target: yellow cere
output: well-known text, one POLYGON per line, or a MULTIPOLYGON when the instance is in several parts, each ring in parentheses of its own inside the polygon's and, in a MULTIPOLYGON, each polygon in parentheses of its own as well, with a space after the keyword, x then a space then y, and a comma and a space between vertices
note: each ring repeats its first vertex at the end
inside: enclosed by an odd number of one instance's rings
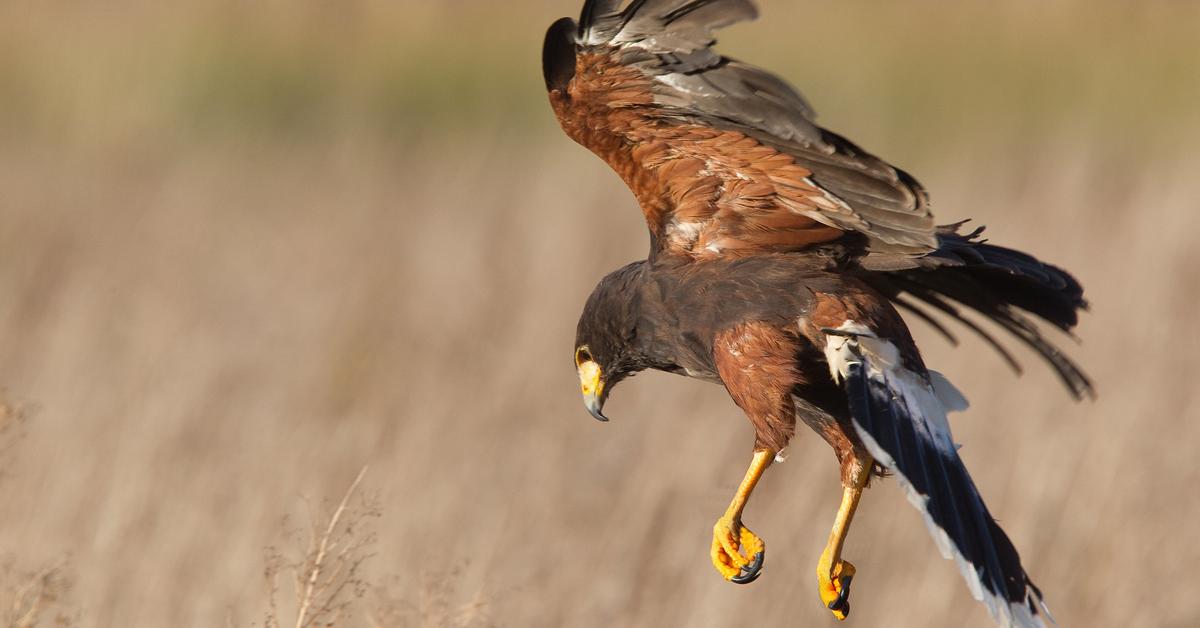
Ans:
POLYGON ((581 383, 581 387, 582 391, 585 396, 598 396, 601 392, 603 388, 603 383, 600 379, 601 374, 601 370, 598 364, 593 361, 586 361, 578 364, 578 371, 581 383))

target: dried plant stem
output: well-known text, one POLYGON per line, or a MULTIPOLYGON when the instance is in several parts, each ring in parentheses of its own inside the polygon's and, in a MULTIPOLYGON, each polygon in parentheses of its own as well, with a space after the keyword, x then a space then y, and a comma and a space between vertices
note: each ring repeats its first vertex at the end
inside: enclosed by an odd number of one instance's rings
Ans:
POLYGON ((295 628, 303 628, 307 625, 308 615, 313 603, 317 584, 329 550, 332 537, 350 499, 367 472, 368 467, 364 466, 346 492, 338 506, 333 513, 328 524, 319 540, 316 556, 308 573, 295 624, 295 628))
POLYGON ((61 573, 67 561, 62 560, 31 575, 24 584, 16 589, 11 606, 8 625, 12 628, 32 628, 40 623, 41 616, 47 605, 53 604, 62 592, 61 573))

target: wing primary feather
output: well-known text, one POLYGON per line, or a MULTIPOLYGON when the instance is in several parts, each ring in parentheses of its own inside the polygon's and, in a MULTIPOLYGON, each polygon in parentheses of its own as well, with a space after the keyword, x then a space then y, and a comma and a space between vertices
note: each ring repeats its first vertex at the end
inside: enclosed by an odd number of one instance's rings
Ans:
POLYGON ((959 346, 959 340, 938 320, 915 304, 899 295, 889 297, 891 301, 905 311, 911 313, 930 326, 941 335, 953 346, 959 346))
POLYGON ((1023 368, 1011 353, 992 335, 977 324, 963 316, 958 309, 931 291, 918 284, 912 284, 901 279, 898 283, 903 284, 904 290, 955 320, 977 334, 995 350, 1005 361, 1015 373, 1019 374, 1023 373, 1023 368))
POLYGON ((579 23, 578 36, 581 41, 591 44, 596 42, 593 38, 593 30, 598 26, 600 22, 615 17, 623 0, 586 0, 582 9, 579 23))
POLYGON ((867 254, 862 263, 869 268, 867 281, 895 300, 903 291, 967 325, 987 340, 1016 369, 1015 361, 995 341, 960 314, 950 301, 974 310, 1015 336, 1044 359, 1076 399, 1095 396, 1094 386, 1085 372, 1053 343, 1046 339, 1033 320, 1022 313, 1028 313, 1049 323, 1068 334, 1078 321, 1078 312, 1087 307, 1080 284, 1068 273, 1022 252, 989 244, 980 239, 982 227, 964 235, 956 233, 963 223, 938 226, 939 249, 927 255, 904 263, 894 257, 867 254), (887 268, 888 261, 897 261, 893 268, 887 268))
POLYGON ((708 4, 712 4, 715 0, 697 0, 684 5, 670 11, 662 17, 662 22, 664 26, 669 26, 679 19, 700 8, 708 4))
POLYGON ((620 26, 617 28, 617 34, 624 30, 629 23, 642 9, 648 0, 633 0, 621 14, 620 26))
MULTIPOLYGON (((1086 373, 1057 347, 1046 340, 1029 320, 1005 307, 989 307, 970 301, 958 301, 982 314, 1031 348, 1046 361, 1075 399, 1095 396, 1094 387, 1086 373)), ((976 324, 965 317, 935 292, 919 284, 913 284, 906 288, 907 292, 938 309, 970 328, 987 341, 1009 364, 1018 374, 1023 370, 1009 351, 993 337, 976 324)))

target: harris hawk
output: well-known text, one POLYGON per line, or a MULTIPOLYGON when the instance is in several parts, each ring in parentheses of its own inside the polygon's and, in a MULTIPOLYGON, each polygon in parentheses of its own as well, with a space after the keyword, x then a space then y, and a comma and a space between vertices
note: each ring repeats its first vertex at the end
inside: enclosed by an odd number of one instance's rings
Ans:
POLYGON ((840 465, 843 498, 817 569, 819 597, 839 620, 847 617, 854 566, 842 557, 844 541, 863 490, 873 476, 894 475, 923 516, 942 555, 956 561, 974 597, 986 604, 997 624, 1042 627, 1048 611, 1011 541, 994 520, 958 454, 945 414, 967 408, 965 398, 942 376, 926 367, 899 310, 920 318, 953 340, 938 316, 964 324, 998 350, 1015 369, 1016 361, 990 333, 963 313, 969 308, 1009 332, 1045 359, 1076 398, 1094 395, 1088 376, 1044 336, 1030 314, 1068 332, 1086 306, 1080 284, 1066 272, 1026 254, 982 241, 980 229, 964 233, 961 224, 937 225, 925 190, 913 177, 814 122, 814 112, 802 96, 778 77, 714 51, 714 30, 757 15, 751 0, 586 0, 579 22, 564 17, 548 28, 542 64, 550 103, 565 133, 609 164, 635 194, 650 230, 650 256, 605 276, 588 299, 578 325, 574 357, 587 410, 602 422, 604 402, 618 382, 642 370, 655 369, 722 384, 755 427, 752 462, 730 505, 714 526, 710 557, 717 571, 728 581, 745 584, 761 575, 765 543, 743 524, 743 511, 759 479, 793 437, 797 420, 816 431, 832 448, 840 465))

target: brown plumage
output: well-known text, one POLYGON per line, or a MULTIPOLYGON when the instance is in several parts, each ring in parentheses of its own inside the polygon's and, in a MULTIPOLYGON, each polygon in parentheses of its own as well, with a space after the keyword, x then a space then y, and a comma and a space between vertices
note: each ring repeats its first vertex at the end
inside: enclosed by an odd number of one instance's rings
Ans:
POLYGON ((754 461, 730 508, 714 527, 713 563, 726 579, 744 584, 759 576, 764 544, 741 523, 741 513, 761 473, 794 436, 797 418, 829 442, 841 466, 845 499, 818 571, 819 595, 839 619, 846 617, 853 566, 840 558, 845 533, 871 469, 893 472, 922 510, 944 555, 957 559, 970 586, 1002 625, 1042 626, 1041 594, 1026 576, 1015 549, 992 519, 956 453, 944 413, 966 405, 945 379, 927 370, 896 306, 941 326, 927 308, 964 323, 1007 355, 991 335, 961 315, 959 305, 977 311, 1042 354, 1076 397, 1092 394, 1087 376, 1046 339, 1021 309, 1068 331, 1084 304, 1081 287, 1069 274, 1020 252, 984 243, 977 232, 960 236, 957 225, 935 226, 924 189, 910 176, 814 123, 812 110, 801 96, 774 75, 715 53, 713 29, 756 15, 749 0, 587 0, 579 25, 566 17, 550 27, 542 57, 550 103, 564 131, 611 166, 634 192, 651 234, 650 256, 604 277, 589 299, 579 322, 575 359, 589 411, 603 421, 602 404, 621 379, 649 367, 722 384, 755 427, 754 461))

